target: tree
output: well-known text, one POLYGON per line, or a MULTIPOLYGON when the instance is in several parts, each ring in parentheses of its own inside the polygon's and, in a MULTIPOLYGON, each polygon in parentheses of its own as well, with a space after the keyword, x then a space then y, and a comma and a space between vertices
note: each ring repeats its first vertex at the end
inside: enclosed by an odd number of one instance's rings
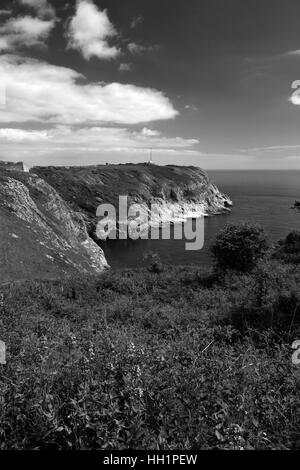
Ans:
POLYGON ((243 223, 234 225, 236 224, 227 225, 217 236, 215 242, 211 248, 217 267, 218 268, 224 271, 229 270, 235 270, 245 272, 251 271, 256 265, 258 261, 264 257, 268 248, 267 238, 263 229, 256 225, 248 223, 243 223))

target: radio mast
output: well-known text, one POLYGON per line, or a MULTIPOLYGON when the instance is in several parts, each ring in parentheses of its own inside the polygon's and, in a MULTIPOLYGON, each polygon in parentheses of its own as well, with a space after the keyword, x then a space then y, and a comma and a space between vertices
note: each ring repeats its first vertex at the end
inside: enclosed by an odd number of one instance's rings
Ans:
POLYGON ((153 164, 153 154, 152 156, 153 152, 153 150, 154 149, 150 148, 149 163, 150 164, 148 165, 153 164))

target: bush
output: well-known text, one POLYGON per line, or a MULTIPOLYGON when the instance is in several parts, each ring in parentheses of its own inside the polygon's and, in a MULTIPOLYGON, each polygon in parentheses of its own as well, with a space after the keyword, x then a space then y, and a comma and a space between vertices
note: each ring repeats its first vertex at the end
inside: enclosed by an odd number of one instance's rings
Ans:
POLYGON ((163 272, 163 265, 159 255, 156 253, 149 253, 145 255, 144 260, 146 262, 146 266, 149 272, 157 274, 163 272))
POLYGON ((291 231, 285 239, 280 241, 273 255, 273 259, 279 259, 287 263, 300 264, 300 231, 291 231))
POLYGON ((298 338, 300 331, 300 300, 299 275, 291 265, 283 265, 277 262, 263 261, 248 275, 228 276, 226 290, 231 289, 231 308, 228 316, 232 325, 240 331, 245 332, 250 328, 254 328, 260 331, 264 331, 271 328, 274 334, 279 334, 281 338, 287 339, 292 335, 298 338))
POLYGON ((247 223, 236 225, 228 225, 217 235, 215 243, 212 245, 211 250, 215 259, 217 268, 221 269, 222 271, 233 270, 244 272, 249 272, 256 266, 257 262, 265 256, 268 247, 266 235, 264 231, 261 227, 247 223))

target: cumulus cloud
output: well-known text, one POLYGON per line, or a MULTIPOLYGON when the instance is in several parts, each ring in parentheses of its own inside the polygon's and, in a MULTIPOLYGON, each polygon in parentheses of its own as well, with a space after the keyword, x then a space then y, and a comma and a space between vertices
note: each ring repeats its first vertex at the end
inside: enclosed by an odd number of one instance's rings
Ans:
POLYGON ((89 60, 90 58, 94 56, 105 60, 117 57, 120 52, 118 48, 109 45, 108 39, 118 34, 109 19, 106 10, 101 11, 90 0, 80 0, 77 4, 76 11, 74 17, 71 19, 68 32, 69 44, 69 48, 77 49, 81 52, 85 59, 89 60))
POLYGON ((21 4, 30 7, 36 11, 39 16, 43 18, 46 17, 51 17, 51 18, 55 17, 55 11, 52 5, 46 0, 19 0, 21 4))
POLYGON ((129 84, 112 83, 108 84, 98 83, 88 83, 83 75, 72 69, 53 65, 35 60, 7 54, 0 56, 0 74, 2 81, 6 86, 7 92, 5 109, 0 109, 0 122, 44 122, 66 124, 101 123, 105 122, 123 124, 133 124, 173 118, 178 114, 167 97, 162 93, 153 89, 140 87, 129 84))
POLYGON ((42 46, 49 35, 55 24, 55 20, 43 20, 38 18, 34 18, 29 16, 19 17, 10 19, 4 23, 4 25, 0 27, 0 50, 12 50, 18 47, 42 46))
POLYGON ((142 130, 142 135, 145 136, 150 137, 154 137, 155 135, 155 137, 160 135, 160 132, 156 130, 154 130, 147 128, 144 127, 142 130))

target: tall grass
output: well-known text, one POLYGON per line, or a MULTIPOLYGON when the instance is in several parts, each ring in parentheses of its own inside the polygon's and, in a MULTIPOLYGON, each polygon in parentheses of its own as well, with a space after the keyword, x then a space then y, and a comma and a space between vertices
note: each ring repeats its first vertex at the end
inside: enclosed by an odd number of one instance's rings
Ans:
POLYGON ((249 275, 226 275, 221 279, 192 267, 168 268, 158 274, 142 270, 109 272, 98 278, 79 278, 62 282, 27 282, 8 285, 0 289, 3 299, 0 305, 0 337, 7 345, 7 365, 0 365, 0 449, 288 449, 299 448, 299 368, 292 364, 290 344, 299 337, 299 269, 273 262, 271 266, 263 263, 249 275))

